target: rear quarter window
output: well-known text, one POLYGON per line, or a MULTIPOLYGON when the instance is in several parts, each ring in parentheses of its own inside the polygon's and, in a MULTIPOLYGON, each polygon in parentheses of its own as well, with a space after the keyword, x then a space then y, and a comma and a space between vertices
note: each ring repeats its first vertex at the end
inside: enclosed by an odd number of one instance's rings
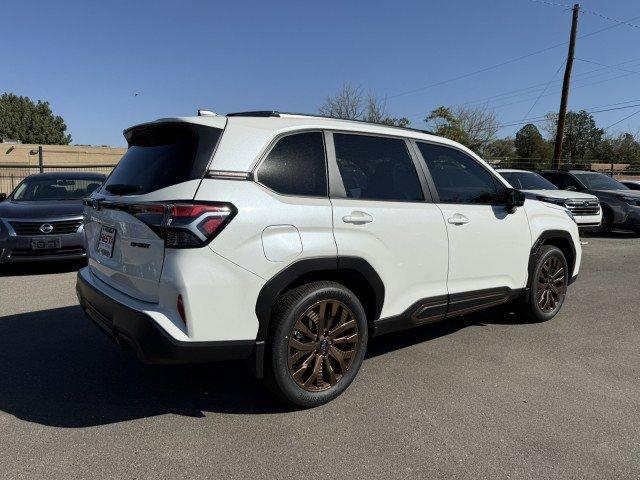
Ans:
POLYGON ((319 132, 306 132, 288 135, 278 140, 257 170, 257 180, 265 186, 278 193, 297 196, 324 197, 328 195, 327 184, 326 161, 323 134, 319 132))
POLYGON ((167 123, 140 126, 126 132, 129 148, 105 183, 105 189, 115 194, 117 186, 129 186, 127 194, 144 194, 183 182, 202 178, 223 130, 215 128, 181 123, 167 123))

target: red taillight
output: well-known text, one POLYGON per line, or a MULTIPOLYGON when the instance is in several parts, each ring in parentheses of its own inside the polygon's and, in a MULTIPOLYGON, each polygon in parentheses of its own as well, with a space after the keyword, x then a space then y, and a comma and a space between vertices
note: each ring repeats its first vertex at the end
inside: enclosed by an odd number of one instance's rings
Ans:
POLYGON ((162 203, 138 204, 130 207, 130 213, 148 225, 165 240, 165 247, 170 248, 194 248, 204 246, 217 236, 231 220, 236 212, 235 206, 227 203, 182 203, 162 203))
POLYGON ((176 307, 179 314, 182 320, 185 325, 187 324, 186 320, 186 316, 184 306, 183 299, 181 295, 178 295, 176 307))
POLYGON ((206 212, 211 211, 216 211, 220 208, 218 206, 210 205, 186 204, 175 204, 170 206, 170 213, 171 217, 177 218, 192 217, 197 217, 206 212))
POLYGON ((221 227, 225 220, 221 218, 210 218, 202 222, 199 228, 205 232, 205 234, 209 235, 213 234, 221 227))

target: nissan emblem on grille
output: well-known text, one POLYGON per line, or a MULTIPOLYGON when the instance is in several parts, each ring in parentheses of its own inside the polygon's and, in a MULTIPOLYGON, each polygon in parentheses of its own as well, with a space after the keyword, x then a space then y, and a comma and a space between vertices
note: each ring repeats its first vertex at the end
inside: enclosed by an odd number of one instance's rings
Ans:
POLYGON ((54 227, 50 224, 47 223, 40 225, 39 229, 41 232, 47 234, 52 232, 53 228, 54 227))

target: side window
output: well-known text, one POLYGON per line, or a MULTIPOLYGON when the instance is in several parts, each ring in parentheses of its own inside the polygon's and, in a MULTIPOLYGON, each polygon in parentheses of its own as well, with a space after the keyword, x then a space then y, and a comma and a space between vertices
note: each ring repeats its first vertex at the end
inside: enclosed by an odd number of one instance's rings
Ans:
POLYGON ((424 143, 417 143, 433 179, 441 203, 480 204, 496 204, 501 202, 504 195, 505 189, 493 176, 490 172, 469 156, 455 149, 444 146, 424 143))
POLYGON ((561 188, 561 183, 558 174, 550 172, 542 172, 539 174, 556 186, 556 187, 561 188))
POLYGON ((581 190, 582 188, 581 186, 571 175, 567 174, 563 174, 561 175, 560 176, 560 183, 559 188, 563 190, 567 190, 570 186, 574 190, 581 190))
POLYGON ((270 152, 257 171, 257 178, 260 183, 279 193, 289 195, 321 197, 328 196, 326 166, 323 134, 319 132, 308 132, 304 133, 288 135, 279 140, 270 152))
POLYGON ((335 146, 337 164, 343 181, 347 197, 356 199, 398 201, 419 201, 424 200, 420 182, 412 159, 403 140, 383 137, 335 133, 333 137, 335 146))

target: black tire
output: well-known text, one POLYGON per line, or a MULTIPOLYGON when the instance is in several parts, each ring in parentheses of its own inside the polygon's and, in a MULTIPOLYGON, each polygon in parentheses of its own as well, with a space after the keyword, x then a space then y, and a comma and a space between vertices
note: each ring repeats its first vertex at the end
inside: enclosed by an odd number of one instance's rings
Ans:
POLYGON ((613 221, 614 223, 613 213, 607 208, 603 208, 603 212, 602 220, 600 225, 596 231, 601 234, 605 234, 608 235, 612 233, 613 229, 613 221))
POLYGON ((298 287, 282 295, 277 299, 271 319, 265 359, 265 381, 269 389, 289 404, 305 408, 319 406, 332 400, 345 391, 357 374, 366 353, 368 334, 368 326, 365 312, 359 300, 350 290, 335 282, 320 281, 298 287), (357 338, 357 344, 343 341, 357 338), (298 345, 304 345, 305 351, 296 350, 298 345), (325 320, 320 320, 320 312, 325 312, 325 320), (306 351, 312 343, 315 347, 313 351, 306 351), (310 380, 318 369, 320 373, 315 375, 315 380, 310 380), (325 331, 318 336, 318 327, 325 331), (301 355, 294 363, 297 354, 301 355), (299 321, 305 323, 302 328, 299 321), (339 332, 332 336, 330 332, 339 332), (319 310, 324 303, 324 310, 319 310))
POLYGON ((569 280, 568 264, 564 254, 558 247, 546 245, 541 247, 534 260, 534 266, 529 283, 529 293, 522 299, 519 310, 522 317, 530 321, 539 322, 548 321, 557 315, 561 309, 565 299, 569 280), (556 269, 562 269, 561 275, 556 269), (550 264, 553 270, 549 273, 550 264), (545 278, 552 275, 553 279, 545 278))

